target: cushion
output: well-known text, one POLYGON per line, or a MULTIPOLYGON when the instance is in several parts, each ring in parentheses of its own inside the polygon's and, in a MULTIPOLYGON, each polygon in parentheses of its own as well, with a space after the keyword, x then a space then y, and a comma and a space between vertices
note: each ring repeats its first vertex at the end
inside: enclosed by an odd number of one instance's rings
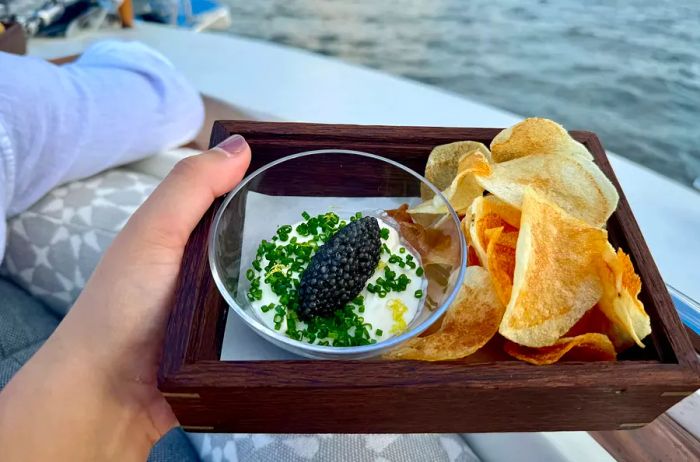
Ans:
POLYGON ((64 315, 76 299, 103 253, 134 211, 140 206, 156 186, 159 180, 153 176, 125 169, 113 169, 86 179, 69 183, 53 190, 26 211, 9 219, 7 225, 7 244, 2 270, 5 276, 42 301, 59 316, 64 315))
POLYGON ((461 436, 456 434, 359 434, 355 435, 347 434, 189 434, 190 439, 204 462, 214 461, 218 462, 237 461, 259 462, 280 461, 290 462, 319 461, 391 462, 433 461, 438 462, 470 462, 479 460, 461 436))

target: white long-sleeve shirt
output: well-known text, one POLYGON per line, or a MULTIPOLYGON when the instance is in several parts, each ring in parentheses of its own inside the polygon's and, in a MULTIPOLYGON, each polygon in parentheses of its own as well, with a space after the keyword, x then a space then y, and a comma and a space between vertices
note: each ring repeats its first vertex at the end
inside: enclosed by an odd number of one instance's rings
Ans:
POLYGON ((58 184, 86 176, 183 144, 195 136, 203 123, 204 111, 200 96, 165 57, 138 42, 104 41, 91 46, 75 63, 58 66, 39 59, 0 53, 0 262, 4 253, 6 234, 5 217, 20 213, 58 184))

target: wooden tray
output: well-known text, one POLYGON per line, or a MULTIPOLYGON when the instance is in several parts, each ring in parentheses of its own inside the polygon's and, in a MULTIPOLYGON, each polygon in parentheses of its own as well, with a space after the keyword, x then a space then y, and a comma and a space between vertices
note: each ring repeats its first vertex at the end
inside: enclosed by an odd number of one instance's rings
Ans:
MULTIPOLYGON (((620 191, 620 205, 607 224, 611 242, 628 252, 642 280, 641 299, 651 317, 653 333, 646 340, 646 349, 633 348, 616 363, 586 363, 566 362, 548 366, 535 366, 515 361, 469 364, 464 362, 366 361, 219 361, 228 308, 213 283, 207 258, 207 235, 215 211, 220 202, 215 203, 189 239, 166 335, 164 355, 159 375, 159 386, 187 430, 230 432, 361 433, 384 432, 484 432, 624 429, 641 427, 700 386, 700 365, 598 138, 591 132, 575 131, 571 134, 592 152, 596 162, 620 191)), ((475 140, 488 144, 501 129, 398 127, 225 121, 214 124, 211 142, 212 146, 235 132, 244 135, 254 151, 250 173, 263 165, 288 154, 320 148, 344 148, 370 152, 394 159, 421 173, 432 147, 457 140, 475 140)))

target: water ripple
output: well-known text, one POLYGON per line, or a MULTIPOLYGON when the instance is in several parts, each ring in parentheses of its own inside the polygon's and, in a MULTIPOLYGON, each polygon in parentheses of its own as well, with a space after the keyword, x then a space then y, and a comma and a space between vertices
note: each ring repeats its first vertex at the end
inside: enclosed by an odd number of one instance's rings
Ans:
POLYGON ((271 0, 248 2, 225 0, 231 6, 234 33, 303 48, 443 87, 476 100, 522 114, 555 118, 568 126, 596 131, 609 149, 689 185, 700 175, 700 2, 696 0, 637 0, 625 2, 561 0, 554 2, 523 2, 519 0, 442 0, 438 1, 402 0, 389 2, 329 0, 322 2, 307 0, 271 0))

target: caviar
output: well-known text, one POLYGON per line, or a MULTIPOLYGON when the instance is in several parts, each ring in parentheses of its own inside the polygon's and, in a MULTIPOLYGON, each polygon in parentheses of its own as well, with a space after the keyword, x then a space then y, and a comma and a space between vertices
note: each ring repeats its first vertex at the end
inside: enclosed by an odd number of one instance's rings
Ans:
MULTIPOLYGON (((364 217, 349 224, 333 235, 315 254, 302 274, 299 292, 299 315, 306 320, 314 316, 331 316, 335 310, 344 306, 351 300, 360 294, 369 278, 373 275, 380 258, 380 228, 375 217, 364 217)), ((389 233, 388 227, 381 230, 389 233)))

